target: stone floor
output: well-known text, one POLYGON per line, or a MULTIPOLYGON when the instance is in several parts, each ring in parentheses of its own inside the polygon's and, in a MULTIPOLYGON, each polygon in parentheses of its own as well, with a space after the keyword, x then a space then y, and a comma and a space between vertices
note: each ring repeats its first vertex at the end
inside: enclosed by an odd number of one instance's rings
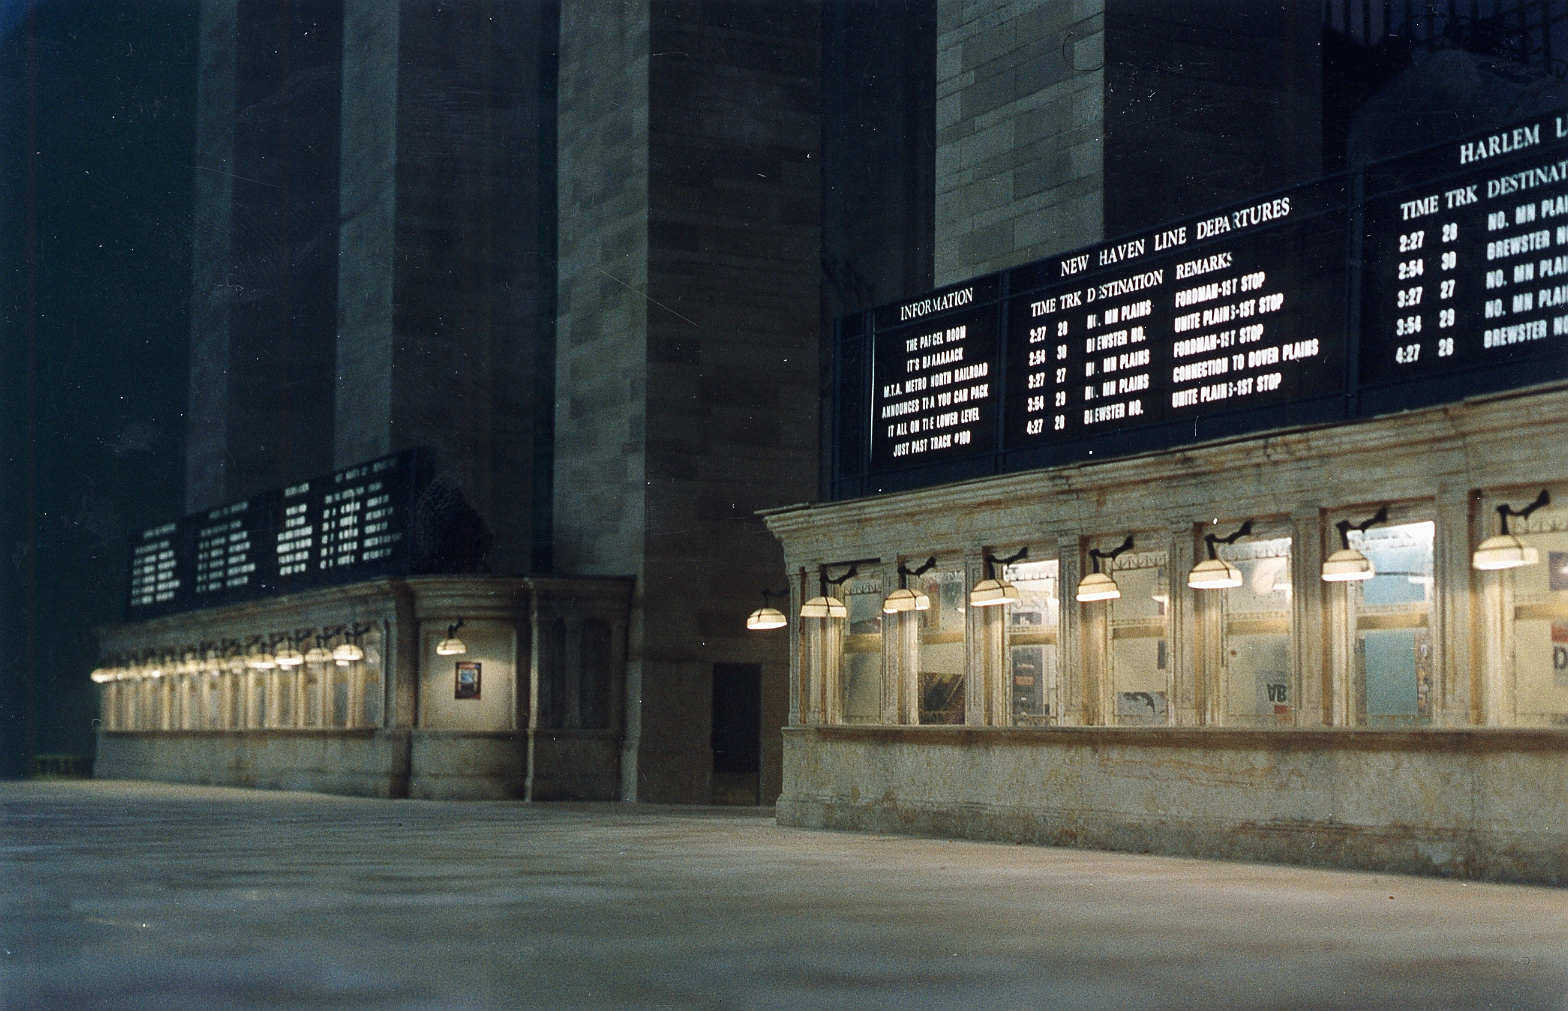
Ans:
POLYGON ((779 829, 763 810, 387 801, 138 783, 62 782, 0 783, 0 1007, 8 1009, 145 1008, 900 1008, 1190 1008, 1347 1009, 1568 1008, 1568 891, 1007 845, 779 829))

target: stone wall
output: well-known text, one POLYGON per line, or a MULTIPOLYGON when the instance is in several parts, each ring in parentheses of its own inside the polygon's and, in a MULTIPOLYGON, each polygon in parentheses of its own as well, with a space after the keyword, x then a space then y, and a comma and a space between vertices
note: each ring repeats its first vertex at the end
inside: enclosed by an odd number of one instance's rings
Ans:
POLYGON ((1308 731, 956 728, 823 728, 786 729, 786 784, 777 808, 780 825, 959 837, 1225 859, 1257 860, 1558 885, 1568 882, 1568 792, 1561 772, 1568 761, 1568 735, 1551 731, 1496 730, 1401 732, 1320 729, 1308 731))
POLYGON ((940 286, 1100 240, 1103 231, 1104 7, 1102 0, 943 0, 939 3, 937 32, 935 284, 940 286))

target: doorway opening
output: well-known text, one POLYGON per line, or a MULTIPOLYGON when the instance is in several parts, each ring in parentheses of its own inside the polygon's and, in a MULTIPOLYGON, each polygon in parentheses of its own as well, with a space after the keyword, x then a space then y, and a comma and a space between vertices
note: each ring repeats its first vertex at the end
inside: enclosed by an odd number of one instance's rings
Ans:
POLYGON ((712 675, 712 714, 710 744, 712 752, 712 781, 711 802, 715 804, 754 805, 759 803, 761 688, 761 665, 721 663, 714 665, 712 675))

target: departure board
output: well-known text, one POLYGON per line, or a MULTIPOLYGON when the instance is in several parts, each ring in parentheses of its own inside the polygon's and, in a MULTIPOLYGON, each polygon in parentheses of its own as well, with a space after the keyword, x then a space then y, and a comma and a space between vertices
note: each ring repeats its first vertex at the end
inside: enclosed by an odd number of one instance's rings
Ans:
POLYGON ((1024 449, 1130 429, 1337 395, 1343 391, 1346 345, 1347 213, 1342 181, 1325 182, 1033 264, 1012 272, 1006 341, 1007 369, 1006 449, 1024 449))
POLYGON ((1368 172, 1364 213, 1360 382, 1364 387, 1395 384, 1563 354, 1568 348, 1568 115, 1552 115, 1376 167, 1368 172))
POLYGON ((219 606, 264 596, 410 571, 414 507, 430 480, 427 453, 410 450, 182 518, 139 534, 132 545, 126 611, 131 620, 197 607, 219 606))
POLYGON ((998 338, 1000 328, 999 279, 994 275, 883 310, 875 339, 871 400, 870 457, 875 467, 934 462, 993 449, 1001 395, 996 383, 998 338))
POLYGON ((1537 115, 1513 124, 960 284, 844 319, 839 326, 837 432, 871 433, 858 456, 838 441, 829 483, 833 497, 848 497, 1072 461, 1152 451, 1247 432, 1365 417, 1568 378, 1568 111, 1537 115))

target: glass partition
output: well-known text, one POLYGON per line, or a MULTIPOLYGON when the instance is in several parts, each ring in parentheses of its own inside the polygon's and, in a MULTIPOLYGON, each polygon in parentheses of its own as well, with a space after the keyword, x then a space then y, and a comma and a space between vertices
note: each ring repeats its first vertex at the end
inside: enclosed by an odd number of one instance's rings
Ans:
POLYGON ((1049 560, 1016 564, 1004 568, 1005 579, 1016 587, 1020 599, 1010 607, 1006 660, 1011 696, 1012 719, 1014 724, 1032 726, 1051 725, 1057 713, 1059 602, 1058 561, 1049 560))
POLYGON ((1510 518, 1508 530, 1537 551, 1538 563, 1499 572, 1504 588, 1505 615, 1511 617, 1512 718, 1504 721, 1527 726, 1568 726, 1568 498, 1554 493, 1554 504, 1534 511, 1528 518, 1510 518))
POLYGON ((1242 585, 1217 592, 1221 597, 1222 615, 1220 624, 1219 663, 1224 685, 1224 723, 1235 726, 1289 725, 1293 723, 1294 683, 1290 633, 1292 592, 1290 563, 1291 537, 1269 536, 1265 535, 1230 545, 1216 545, 1217 556, 1240 570, 1242 585))
POLYGON ((1120 589, 1120 597, 1108 602, 1110 645, 1111 723, 1118 725, 1163 725, 1169 722, 1169 598, 1168 552, 1164 550, 1132 550, 1106 563, 1120 589))
POLYGON ((1368 580, 1346 583, 1354 630, 1351 688, 1351 722, 1379 728, 1430 724, 1434 690, 1431 625, 1433 593, 1433 548, 1435 525, 1431 520, 1373 527, 1365 532, 1349 531, 1348 544, 1368 557, 1375 575, 1368 580))
POLYGON ((881 608, 884 595, 883 582, 879 577, 857 577, 843 584, 844 600, 849 615, 843 623, 844 635, 840 664, 841 715, 844 723, 856 724, 877 723, 881 719, 883 614, 881 608))
POLYGON ((921 589, 930 599, 929 609, 922 613, 919 666, 919 722, 923 724, 961 724, 965 722, 965 629, 967 598, 965 571, 960 568, 938 567, 921 576, 921 589))

